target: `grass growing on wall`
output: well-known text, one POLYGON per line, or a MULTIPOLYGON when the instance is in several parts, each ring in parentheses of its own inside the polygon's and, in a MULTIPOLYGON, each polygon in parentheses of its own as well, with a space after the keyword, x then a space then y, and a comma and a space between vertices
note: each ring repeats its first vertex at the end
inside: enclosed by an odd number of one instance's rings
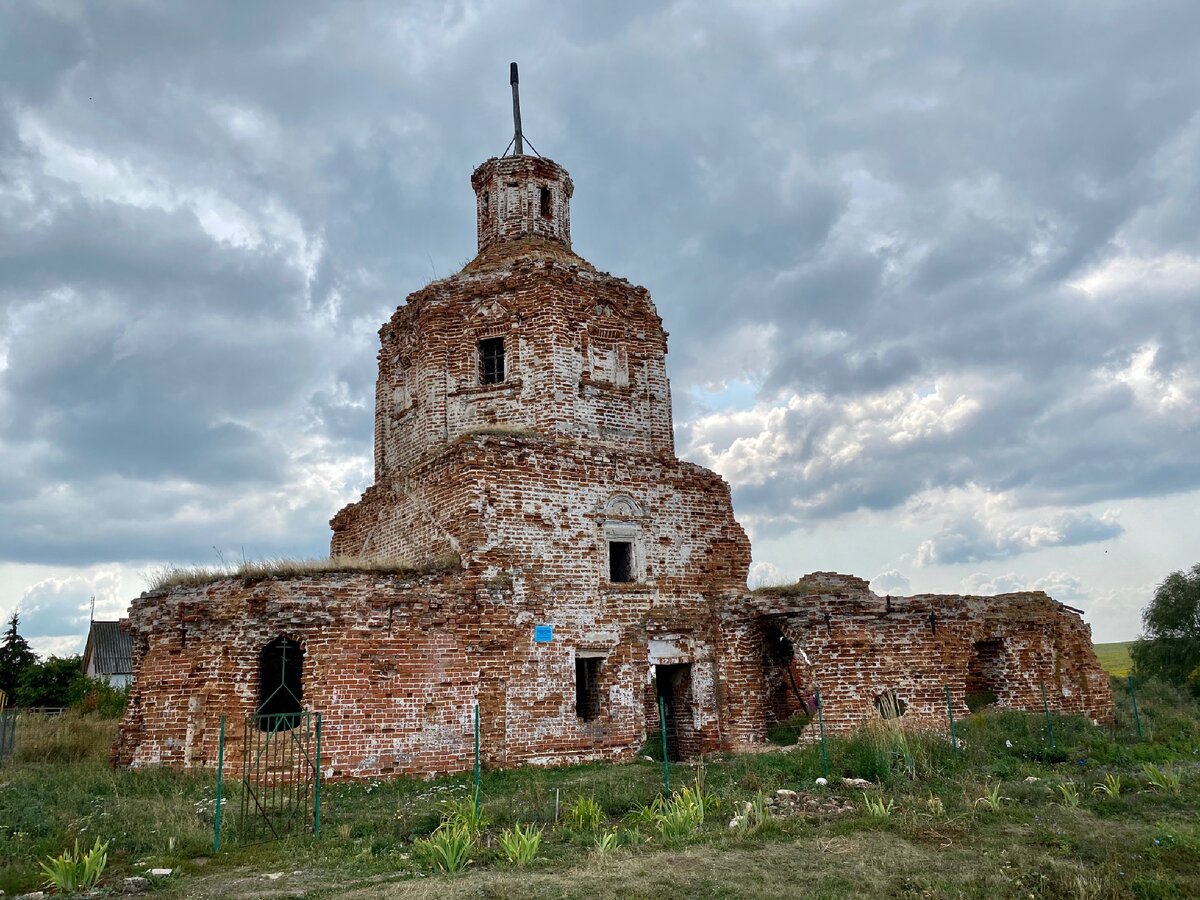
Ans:
POLYGON ((307 896, 311 898, 434 897, 815 897, 1200 897, 1200 705, 1168 687, 1147 682, 1138 692, 1146 738, 1137 740, 1122 682, 1114 682, 1116 724, 1097 728, 1078 717, 1053 716, 1057 746, 1049 746, 1042 714, 986 711, 961 722, 962 746, 955 752, 944 735, 904 731, 884 723, 829 741, 830 785, 816 786, 824 768, 816 746, 708 758, 702 782, 695 765, 674 765, 671 786, 704 792, 706 815, 667 835, 658 825, 663 815, 661 765, 650 762, 484 772, 481 790, 484 824, 475 836, 464 874, 438 875, 418 849, 452 811, 471 798, 471 775, 325 785, 322 836, 240 847, 234 839, 219 856, 210 852, 215 784, 211 773, 110 769, 97 752, 68 764, 33 760, 0 766, 0 888, 13 895, 38 886, 37 862, 74 845, 109 840, 109 866, 101 887, 155 866, 177 870, 155 884, 161 897, 307 896), (728 826, 746 804, 785 788, 824 802, 837 800, 850 812, 801 818, 768 815, 752 829, 728 826), (542 830, 536 855, 519 868, 506 861, 501 835, 518 827, 542 830), (584 800, 598 809, 584 828, 565 815, 584 800), (1118 777, 1122 788, 1115 796, 1093 789, 1118 777), (842 776, 869 779, 870 787, 841 784, 842 776), (866 799, 889 814, 872 816, 866 799))
POLYGON ((167 566, 151 574, 148 579, 151 592, 181 587, 198 587, 228 579, 236 579, 249 584, 273 578, 284 579, 329 574, 351 574, 360 573, 389 575, 404 579, 457 572, 459 568, 459 558, 453 554, 416 564, 396 558, 365 558, 344 556, 312 559, 277 558, 247 561, 235 566, 167 566))

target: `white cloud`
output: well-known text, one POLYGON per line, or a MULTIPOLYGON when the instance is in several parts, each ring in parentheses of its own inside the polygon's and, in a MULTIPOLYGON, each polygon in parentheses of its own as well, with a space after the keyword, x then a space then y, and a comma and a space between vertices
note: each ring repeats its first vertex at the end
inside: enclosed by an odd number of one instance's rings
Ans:
POLYGON ((752 562, 748 574, 748 585, 752 589, 764 586, 774 586, 786 583, 788 580, 777 566, 769 562, 752 562))
POLYGON ((870 586, 872 591, 877 594, 890 595, 909 595, 913 592, 910 579, 897 569, 891 569, 878 574, 870 580, 870 586))

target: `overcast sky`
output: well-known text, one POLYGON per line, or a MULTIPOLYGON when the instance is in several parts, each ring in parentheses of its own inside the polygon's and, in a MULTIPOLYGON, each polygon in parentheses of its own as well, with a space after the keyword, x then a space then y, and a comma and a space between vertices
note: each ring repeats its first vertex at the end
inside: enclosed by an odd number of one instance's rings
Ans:
POLYGON ((1097 641, 1130 639, 1157 581, 1200 560, 1200 11, 1195 0, 689 3, 685 2, 203 3, 0 1, 0 614, 21 607, 25 633, 41 653, 80 650, 93 594, 98 617, 119 616, 157 566, 328 552, 328 518, 369 484, 377 329, 410 291, 455 271, 474 254, 472 167, 503 151, 511 133, 507 62, 520 61, 524 128, 533 146, 572 172, 574 248, 599 267, 649 287, 668 330, 679 454, 723 473, 755 547, 754 581, 784 581, 816 569, 855 573, 891 594, 1039 589, 1085 610, 1097 641))

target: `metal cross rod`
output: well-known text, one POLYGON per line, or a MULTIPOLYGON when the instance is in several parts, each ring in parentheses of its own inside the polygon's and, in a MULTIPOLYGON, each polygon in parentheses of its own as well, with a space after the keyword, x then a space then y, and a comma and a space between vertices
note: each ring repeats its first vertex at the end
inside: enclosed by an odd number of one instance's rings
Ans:
POLYGON ((523 138, 520 113, 518 69, 516 62, 510 62, 510 83, 512 91, 514 127, 514 155, 523 155, 523 138))

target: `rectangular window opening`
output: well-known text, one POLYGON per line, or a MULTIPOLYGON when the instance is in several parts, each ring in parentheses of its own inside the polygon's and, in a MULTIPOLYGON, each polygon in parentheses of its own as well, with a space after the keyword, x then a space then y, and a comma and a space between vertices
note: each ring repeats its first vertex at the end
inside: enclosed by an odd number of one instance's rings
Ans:
POLYGON ((548 187, 544 186, 540 188, 540 213, 543 218, 552 218, 552 194, 548 187))
POLYGON ((504 343, 503 336, 480 340, 478 346, 480 369, 480 383, 484 385, 502 383, 505 379, 505 366, 504 343))
POLYGON ((615 583, 634 581, 633 550, 633 545, 631 541, 612 540, 608 542, 609 548, 609 581, 615 583))
POLYGON ((592 721, 600 715, 599 671, 604 658, 598 657, 577 657, 575 661, 576 687, 576 716, 583 721, 592 721))

